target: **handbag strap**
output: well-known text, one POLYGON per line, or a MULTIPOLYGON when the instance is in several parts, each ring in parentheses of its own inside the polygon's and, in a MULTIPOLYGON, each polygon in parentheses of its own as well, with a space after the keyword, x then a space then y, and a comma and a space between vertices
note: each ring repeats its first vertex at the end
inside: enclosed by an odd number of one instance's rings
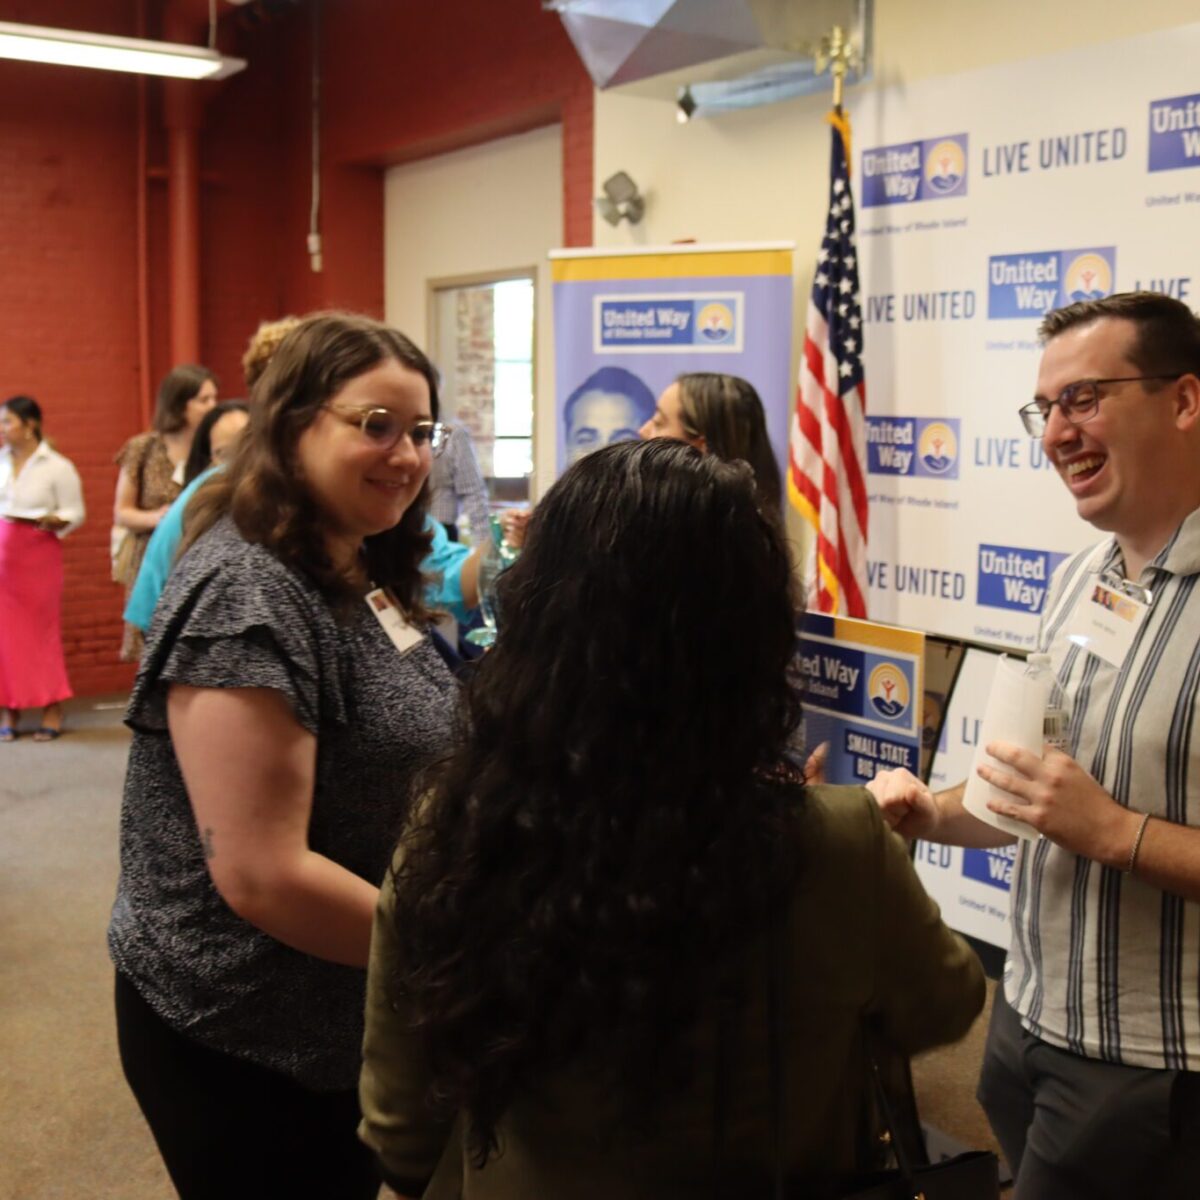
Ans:
POLYGON ((922 1200, 922 1190, 915 1176, 914 1167, 902 1138, 894 1110, 884 1085, 877 1058, 868 1035, 865 1043, 872 1084, 879 1110, 891 1140, 890 1144, 896 1159, 897 1168, 906 1188, 906 1193, 916 1200, 922 1200))
MULTIPOLYGON (((769 1060, 768 1078, 772 1119, 773 1169, 773 1200, 784 1200, 783 1134, 785 1101, 781 1066, 784 1052, 784 1032, 782 1014, 784 979, 781 928, 773 923, 768 940, 768 991, 767 995, 768 1023, 767 1045, 769 1060)), ((898 1170, 908 1195, 914 1200, 923 1200, 922 1190, 915 1177, 913 1164, 899 1132, 899 1126, 883 1081, 869 1028, 864 1024, 863 1029, 866 1057, 870 1070, 871 1084, 896 1160, 898 1170)))

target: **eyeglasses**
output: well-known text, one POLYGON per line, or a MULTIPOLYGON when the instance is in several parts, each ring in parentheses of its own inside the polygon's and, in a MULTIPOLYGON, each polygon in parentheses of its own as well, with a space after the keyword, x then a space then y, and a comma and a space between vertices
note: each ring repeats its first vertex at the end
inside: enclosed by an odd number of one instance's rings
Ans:
POLYGON ((1027 433, 1035 438, 1043 436, 1053 407, 1057 406, 1067 421, 1075 427, 1091 419, 1096 413, 1101 396, 1100 389, 1108 385, 1135 382, 1174 380, 1180 378, 1181 374, 1156 374, 1158 375, 1081 380, 1069 385, 1053 400, 1038 398, 1018 410, 1027 433))
POLYGON ((384 408, 342 408, 328 403, 325 407, 337 413, 357 416, 360 431, 373 445, 382 450, 392 450, 406 434, 413 446, 418 452, 427 446, 435 457, 444 449, 448 437, 448 428, 440 422, 422 421, 406 428, 404 422, 396 413, 384 408))

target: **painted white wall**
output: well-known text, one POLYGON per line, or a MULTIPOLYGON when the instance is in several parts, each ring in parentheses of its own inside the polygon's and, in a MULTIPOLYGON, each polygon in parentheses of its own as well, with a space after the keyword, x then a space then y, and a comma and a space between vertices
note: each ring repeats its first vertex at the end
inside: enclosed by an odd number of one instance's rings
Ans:
POLYGON ((540 494, 554 477, 554 453, 552 308, 547 252, 562 245, 562 127, 556 125, 390 169, 385 176, 385 311, 387 321, 427 347, 432 345, 426 289, 430 281, 513 269, 536 268, 535 391, 535 494, 540 494))
MULTIPOLYGON (((823 229, 830 138, 823 118, 831 103, 828 93, 678 125, 672 99, 652 99, 618 92, 596 92, 594 162, 596 185, 619 169, 629 172, 647 197, 646 215, 640 225, 612 227, 594 216, 594 244, 605 247, 660 245, 685 238, 705 242, 792 240, 798 244, 798 280, 807 296, 811 265, 823 229)), ((1023 59, 1197 21, 1200 13, 1195 0, 1059 0, 1055 5, 1033 0, 875 0, 875 77, 868 90, 1023 59)), ((947 87, 947 121, 953 126, 954 96, 947 87)), ((1104 79, 1087 79, 1079 86, 1103 89, 1104 79)))

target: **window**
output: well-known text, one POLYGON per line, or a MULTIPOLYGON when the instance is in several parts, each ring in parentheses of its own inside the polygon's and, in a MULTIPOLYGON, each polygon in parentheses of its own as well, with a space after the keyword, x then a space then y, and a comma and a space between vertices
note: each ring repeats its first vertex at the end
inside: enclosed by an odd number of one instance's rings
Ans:
POLYGON ((442 420, 469 433, 493 503, 504 504, 528 500, 533 466, 533 349, 534 291, 533 272, 509 273, 502 277, 432 283, 435 361, 441 375, 442 420))

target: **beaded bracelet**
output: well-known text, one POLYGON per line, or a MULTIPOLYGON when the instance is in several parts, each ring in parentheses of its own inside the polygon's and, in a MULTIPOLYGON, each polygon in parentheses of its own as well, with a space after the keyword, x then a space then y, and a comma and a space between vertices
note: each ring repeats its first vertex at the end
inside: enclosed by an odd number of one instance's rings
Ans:
POLYGON ((1130 874, 1134 872, 1139 851, 1151 814, 1146 812, 1143 816, 1131 849, 1128 862, 1124 873, 1130 874))

